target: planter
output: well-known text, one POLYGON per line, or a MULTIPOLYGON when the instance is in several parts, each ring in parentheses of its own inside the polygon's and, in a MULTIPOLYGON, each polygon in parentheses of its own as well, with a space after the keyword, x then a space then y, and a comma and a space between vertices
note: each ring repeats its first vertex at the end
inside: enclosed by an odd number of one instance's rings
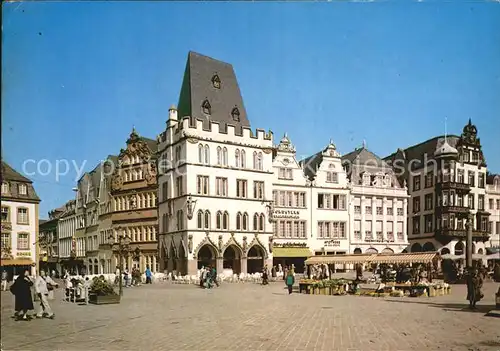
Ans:
POLYGON ((89 303, 96 304, 96 305, 109 304, 116 304, 120 303, 120 297, 121 296, 117 295, 99 296, 94 294, 90 294, 92 295, 89 295, 89 303))

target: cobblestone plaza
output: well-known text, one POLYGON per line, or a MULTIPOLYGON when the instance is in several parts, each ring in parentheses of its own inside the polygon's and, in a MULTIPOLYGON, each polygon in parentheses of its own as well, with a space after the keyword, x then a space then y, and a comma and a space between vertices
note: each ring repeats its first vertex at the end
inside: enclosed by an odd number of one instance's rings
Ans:
POLYGON ((2 350, 299 350, 500 350, 500 319, 484 315, 494 306, 494 292, 499 284, 485 283, 485 296, 476 312, 466 311, 465 286, 454 286, 451 295, 432 298, 378 298, 355 296, 336 297, 293 294, 289 296, 280 282, 269 285, 242 284, 226 284, 217 289, 203 290, 191 285, 154 284, 125 290, 123 301, 119 305, 89 306, 62 302, 60 294, 52 303, 57 317, 53 320, 14 321, 12 317, 13 297, 8 291, 1 294, 1 324, 2 350))

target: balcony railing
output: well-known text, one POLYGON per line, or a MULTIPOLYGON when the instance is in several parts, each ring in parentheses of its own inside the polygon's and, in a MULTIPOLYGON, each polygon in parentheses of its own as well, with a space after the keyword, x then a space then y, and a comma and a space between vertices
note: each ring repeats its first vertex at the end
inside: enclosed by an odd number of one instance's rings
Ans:
POLYGON ((468 207, 464 206, 460 206, 448 204, 449 205, 443 205, 438 207, 439 212, 444 213, 451 213, 468 214, 470 210, 468 207))
MULTIPOLYGON (((467 236, 467 230, 465 229, 442 228, 437 230, 436 233, 439 236, 447 237, 452 238, 460 238, 465 239, 467 236)), ((475 230, 473 230, 472 234, 474 239, 479 240, 484 240, 488 239, 489 235, 489 233, 485 231, 475 230)))
POLYGON ((452 189, 462 192, 468 192, 472 189, 470 184, 458 182, 450 180, 446 180, 446 181, 436 183, 436 190, 439 191, 443 190, 452 189))

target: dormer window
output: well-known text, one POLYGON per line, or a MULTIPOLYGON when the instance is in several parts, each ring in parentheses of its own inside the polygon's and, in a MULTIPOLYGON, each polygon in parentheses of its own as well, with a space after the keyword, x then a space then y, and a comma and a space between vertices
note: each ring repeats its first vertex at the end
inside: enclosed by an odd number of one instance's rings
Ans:
POLYGON ((371 184, 371 177, 370 173, 366 172, 362 174, 362 185, 366 186, 370 186, 371 184))
POLYGON ((219 89, 220 89, 221 85, 221 82, 219 77, 216 73, 212 78, 212 83, 214 88, 219 89))
POLYGON ((4 194, 9 192, 9 184, 5 182, 3 182, 2 185, 1 189, 1 193, 4 194))
POLYGON ((19 184, 18 186, 18 190, 20 195, 27 195, 27 186, 24 184, 19 184))
POLYGON ((211 113, 211 106, 208 100, 205 100, 202 105, 202 109, 204 114, 210 115, 211 113))
POLYGON ((240 113, 237 107, 236 107, 232 109, 231 114, 233 121, 239 122, 240 120, 240 113))

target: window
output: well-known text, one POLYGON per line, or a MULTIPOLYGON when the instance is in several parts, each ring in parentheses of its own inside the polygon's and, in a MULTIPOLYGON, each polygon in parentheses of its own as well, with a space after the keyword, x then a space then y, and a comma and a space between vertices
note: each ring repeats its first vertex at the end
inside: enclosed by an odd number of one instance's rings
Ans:
POLYGON ((291 169, 283 168, 279 168, 278 177, 280 179, 289 180, 293 180, 293 170, 291 169))
POLYGON ((458 169, 457 172, 457 182, 460 183, 464 183, 464 170, 462 169, 458 169))
POLYGON ((2 185, 1 192, 2 194, 10 192, 9 191, 9 184, 5 182, 3 182, 2 185))
POLYGON ((413 191, 417 191, 420 190, 420 185, 421 177, 420 175, 417 175, 413 176, 413 191))
POLYGON ((254 198, 257 199, 264 199, 264 182, 260 181, 254 181, 254 198))
POLYGON ((346 196, 344 195, 332 194, 318 194, 318 208, 328 209, 341 210, 345 210, 346 208, 346 196))
POLYGON ((486 232, 488 229, 488 218, 486 217, 482 217, 481 220, 481 226, 480 230, 484 232, 486 232))
POLYGON ((413 212, 416 213, 420 211, 420 196, 416 196, 418 197, 413 198, 413 212))
POLYGON ((470 209, 474 209, 474 203, 475 197, 474 199, 474 194, 469 194, 468 197, 468 206, 470 209))
POLYGON ((218 211, 216 214, 216 229, 222 229, 222 227, 223 215, 221 211, 218 211))
POLYGON ((497 221, 496 224, 496 234, 500 234, 500 221, 497 221))
POLYGON ((497 199, 496 202, 496 209, 499 210, 500 210, 500 199, 497 199))
POLYGON ((494 201, 493 199, 489 199, 489 209, 493 210, 494 208, 494 201))
POLYGON ((372 234, 372 221, 370 220, 366 220, 365 223, 365 240, 371 240, 373 239, 372 234))
POLYGON ((245 180, 237 180, 236 187, 236 197, 242 198, 246 198, 247 196, 247 181, 245 180))
POLYGON ((485 188, 485 174, 483 173, 479 173, 478 176, 478 186, 481 188, 485 188))
POLYGON ((240 113, 237 107, 236 107, 232 109, 231 114, 233 121, 239 122, 240 120, 240 113))
POLYGON ((238 211, 236 218, 236 228, 237 230, 241 230, 242 228, 242 214, 239 212, 238 211))
POLYGON ((178 176, 176 179, 176 196, 181 196, 183 193, 183 176, 178 176))
POLYGON ((20 208, 17 209, 17 223, 20 224, 29 224, 29 221, 28 210, 29 209, 20 207, 20 208))
POLYGON ((327 177, 326 182, 333 183, 338 183, 338 173, 336 172, 328 171, 327 173, 327 177))
POLYGON ((485 204, 485 199, 484 195, 478 195, 478 210, 484 210, 485 204))
POLYGON ((229 215, 227 211, 225 213, 224 211, 223 218, 223 229, 229 229, 229 215))
POLYGON ((376 214, 379 215, 383 215, 383 207, 376 207, 376 214))
POLYGON ((27 195, 27 188, 26 184, 19 184, 18 187, 18 191, 20 195, 27 195))
POLYGON ((204 227, 205 229, 209 229, 210 227, 211 220, 210 213, 208 210, 206 212, 205 210, 204 217, 204 227))
POLYGON ((169 198, 168 187, 168 181, 162 184, 162 189, 163 201, 165 201, 169 198))
POLYGON ((357 205, 358 206, 354 206, 354 213, 357 214, 361 214, 361 206, 357 205))
POLYGON ((238 212, 237 217, 237 229, 240 230, 248 230, 248 214, 246 213, 242 213, 238 212))
POLYGON ((226 197, 227 195, 227 186, 228 182, 227 178, 217 177, 216 178, 216 195, 226 197))
POLYGON ((425 197, 425 210, 432 210, 433 208, 433 194, 426 194, 425 197))
POLYGON ((183 230, 184 226, 184 217, 183 210, 178 210, 177 213, 177 230, 183 230))
POLYGON ((391 207, 387 207, 387 215, 391 216, 395 213, 393 213, 393 208, 391 207))
POLYGON ((413 234, 420 234, 420 216, 416 216, 412 218, 413 226, 413 234))
POLYGON ((240 151, 241 150, 237 149, 235 151, 235 166, 236 168, 240 168, 241 166, 241 158, 240 151))
POLYGON ((433 215, 425 215, 424 219, 425 223, 425 233, 431 233, 433 230, 433 215))
POLYGON ((197 176, 197 194, 206 195, 210 194, 209 193, 209 177, 207 176, 199 176, 201 175, 197 176))
POLYGON ((372 207, 370 206, 366 206, 365 209, 365 213, 371 215, 372 215, 373 211, 372 213, 372 207))
POLYGON ((226 147, 224 147, 222 151, 222 163, 224 166, 228 166, 228 151, 226 147))
POLYGON ((256 152, 256 150, 253 154, 253 168, 256 170, 262 170, 263 168, 263 156, 262 152, 256 152))
POLYGON ((433 186, 433 172, 431 171, 432 172, 428 172, 425 177, 425 187, 428 188, 433 186))
POLYGON ((246 154, 245 150, 241 150, 240 157, 241 155, 241 161, 240 159, 241 164, 241 168, 245 168, 246 166, 246 154))
POLYGON ((1 221, 4 222, 10 222, 10 208, 6 206, 2 206, 1 209, 1 221))
POLYGON ((209 115, 211 114, 211 106, 208 100, 205 100, 202 104, 202 110, 204 114, 209 115))
POLYGON ((214 88, 219 89, 221 88, 221 82, 219 77, 216 73, 212 78, 212 84, 214 88))
POLYGON ((260 229, 258 229, 259 227, 259 220, 260 218, 259 214, 255 213, 253 219, 253 230, 256 231, 260 229))
POLYGON ((17 242, 17 249, 20 250, 29 250, 29 233, 18 233, 17 242))
POLYGON ((475 184, 475 172, 471 171, 469 171, 468 174, 468 184, 473 187, 475 184))
POLYGON ((222 159, 223 155, 222 154, 222 149, 219 145, 217 148, 217 165, 222 165, 223 160, 222 159))
POLYGON ((11 248, 11 234, 6 232, 2 232, 1 235, 1 248, 11 248))

